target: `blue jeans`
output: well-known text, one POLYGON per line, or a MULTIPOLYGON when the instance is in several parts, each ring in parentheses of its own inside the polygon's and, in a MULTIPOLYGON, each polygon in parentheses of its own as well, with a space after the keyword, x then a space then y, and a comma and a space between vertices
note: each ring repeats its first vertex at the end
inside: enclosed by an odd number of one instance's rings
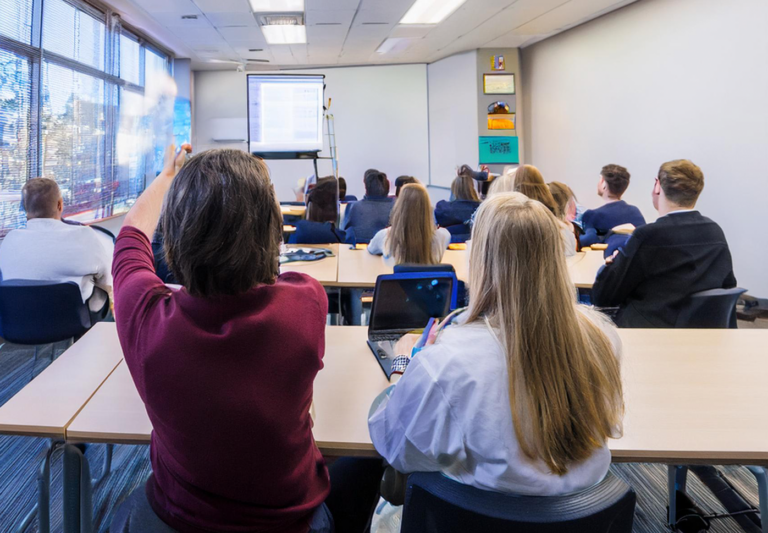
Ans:
MULTIPOLYGON (((145 487, 141 486, 135 490, 118 508, 112 520, 110 528, 110 533, 176 533, 176 531, 166 524, 155 514, 146 497, 145 487)), ((322 504, 315 512, 310 522, 310 528, 308 533, 334 533, 333 519, 326 505, 322 504)))

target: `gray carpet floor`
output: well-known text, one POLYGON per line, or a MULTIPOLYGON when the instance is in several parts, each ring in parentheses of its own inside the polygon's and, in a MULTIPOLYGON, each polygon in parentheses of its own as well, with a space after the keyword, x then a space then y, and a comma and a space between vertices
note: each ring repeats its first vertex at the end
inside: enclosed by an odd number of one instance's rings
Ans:
MULTIPOLYGON (((45 452, 45 440, 39 438, 0 436, 0 532, 13 532, 16 526, 32 508, 36 500, 36 473, 45 452)), ((117 505, 146 480, 151 470, 147 446, 126 446, 116 446, 111 473, 94 487, 94 521, 97 531, 108 532, 111 517, 117 505)), ((612 466, 614 473, 629 483, 638 494, 634 531, 638 533, 651 533, 666 531, 666 466, 646 464, 617 464, 612 466)), ((30 348, 4 344, 0 349, 0 404, 4 403, 30 381, 32 370, 33 352, 30 348)), ((758 506, 757 487, 752 475, 744 467, 728 466, 721 468, 731 482, 753 505, 758 506)), ((52 467, 52 531, 61 531, 62 504, 61 491, 61 459, 57 454, 52 467)), ((722 506, 693 474, 689 474, 688 493, 705 512, 724 512, 722 506)), ((93 475, 97 476, 102 470, 105 445, 91 445, 86 453, 90 461, 93 475)), ((737 532, 742 530, 732 518, 713 520, 710 531, 716 533, 737 532)), ((41 353, 35 372, 41 371, 50 359, 50 351, 41 353)), ((740 323, 740 327, 768 327, 768 320, 759 320, 752 323, 740 323)), ((36 519, 24 532, 29 533, 38 531, 36 519)))

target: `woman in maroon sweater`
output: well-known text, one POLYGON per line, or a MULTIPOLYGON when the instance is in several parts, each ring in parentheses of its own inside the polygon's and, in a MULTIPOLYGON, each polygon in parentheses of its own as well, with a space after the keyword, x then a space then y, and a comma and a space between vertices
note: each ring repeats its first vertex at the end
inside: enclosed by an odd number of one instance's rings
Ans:
POLYGON ((312 437, 310 411, 315 376, 322 367, 327 300, 320 283, 301 273, 278 274, 282 219, 265 163, 241 151, 215 150, 192 157, 179 172, 184 154, 171 161, 133 206, 117 239, 113 267, 116 323, 125 358, 154 428, 151 443, 152 477, 116 513, 111 532, 176 530, 183 533, 263 531, 293 533, 329 531, 330 517, 324 502, 330 490, 329 473, 312 437), (172 292, 155 274, 150 238, 156 229, 164 197, 162 227, 166 260, 183 289, 172 292))

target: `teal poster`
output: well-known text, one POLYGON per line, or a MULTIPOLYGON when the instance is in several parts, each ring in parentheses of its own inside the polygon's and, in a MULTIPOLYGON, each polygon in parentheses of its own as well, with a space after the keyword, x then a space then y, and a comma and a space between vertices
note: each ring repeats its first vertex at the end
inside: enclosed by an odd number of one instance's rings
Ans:
POLYGON ((479 164, 519 164, 519 138, 515 136, 481 136, 479 139, 479 164))

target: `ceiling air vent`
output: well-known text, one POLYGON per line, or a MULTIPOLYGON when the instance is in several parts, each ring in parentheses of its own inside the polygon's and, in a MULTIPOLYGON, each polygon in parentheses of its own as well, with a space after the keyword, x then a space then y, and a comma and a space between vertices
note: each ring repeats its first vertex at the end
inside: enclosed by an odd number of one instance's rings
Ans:
POLYGON ((182 15, 181 18, 183 20, 196 20, 198 19, 198 15, 182 15))

